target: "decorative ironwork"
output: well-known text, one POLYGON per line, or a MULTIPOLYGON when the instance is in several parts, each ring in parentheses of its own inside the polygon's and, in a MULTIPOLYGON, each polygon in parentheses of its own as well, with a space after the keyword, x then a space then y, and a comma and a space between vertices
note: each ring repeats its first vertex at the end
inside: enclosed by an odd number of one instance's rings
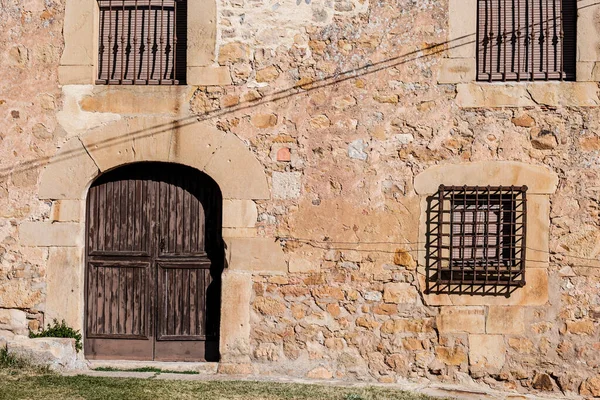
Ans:
POLYGON ((426 264, 426 291, 430 293, 508 295, 515 289, 525 285, 526 223, 526 186, 493 187, 465 186, 447 186, 441 185, 437 194, 428 199, 428 220, 426 264))
POLYGON ((169 85, 185 83, 187 35, 187 0, 97 0, 99 5, 99 32, 97 84, 138 84, 169 85))
POLYGON ((577 11, 576 0, 478 0, 477 65, 477 79, 483 81, 575 80, 576 33, 576 17, 577 11))

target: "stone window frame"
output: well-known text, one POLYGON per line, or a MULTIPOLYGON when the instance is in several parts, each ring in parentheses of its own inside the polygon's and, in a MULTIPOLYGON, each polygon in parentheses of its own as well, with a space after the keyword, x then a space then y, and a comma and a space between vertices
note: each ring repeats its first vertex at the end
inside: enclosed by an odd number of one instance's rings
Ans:
POLYGON ((448 0, 448 33, 445 56, 440 61, 440 67, 437 80, 439 84, 457 84, 457 104, 461 107, 481 107, 534 106, 538 105, 557 106, 599 106, 600 102, 597 93, 597 83, 600 79, 600 51, 595 50, 600 46, 600 25, 594 23, 595 16, 600 14, 600 4, 595 0, 581 0, 577 2, 577 18, 576 81, 566 82, 555 81, 515 82, 477 82, 476 77, 476 62, 477 0, 448 0))
POLYGON ((449 186, 441 185, 435 195, 428 197, 428 217, 426 253, 427 292, 459 294, 463 293, 490 296, 509 296, 517 288, 525 285, 524 266, 526 251, 525 243, 527 186, 449 186))
MULTIPOLYGON (((96 80, 98 60, 99 7, 96 0, 66 0, 63 33, 65 44, 58 71, 59 85, 94 85, 96 80)), ((220 66, 216 63, 217 7, 215 0, 195 0, 188 3, 187 21, 188 25, 188 41, 186 79, 187 85, 203 86, 222 85, 228 85, 232 83, 229 68, 220 66)))
POLYGON ((415 177, 414 187, 421 200, 418 244, 418 263, 417 274, 424 301, 427 305, 438 306, 454 305, 467 306, 495 305, 500 306, 525 305, 545 305, 548 300, 549 235, 550 231, 550 195, 555 193, 558 183, 558 175, 544 167, 511 161, 484 161, 471 163, 438 165, 429 168, 415 177), (529 243, 525 263, 525 279, 527 283, 524 287, 516 289, 509 297, 501 296, 488 296, 461 294, 448 294, 424 293, 427 286, 426 277, 426 250, 428 210, 428 198, 437 193, 441 184, 452 186, 523 186, 527 186, 526 242, 529 243))

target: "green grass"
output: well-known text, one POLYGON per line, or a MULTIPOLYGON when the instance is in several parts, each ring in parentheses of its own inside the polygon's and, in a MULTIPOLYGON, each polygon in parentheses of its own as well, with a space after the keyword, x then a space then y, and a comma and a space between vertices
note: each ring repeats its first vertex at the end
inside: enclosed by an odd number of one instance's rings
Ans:
MULTIPOLYGON (((26 362, 8 354, 5 349, 0 349, 0 400, 39 399, 76 400, 119 400, 123 399, 140 400, 169 400, 173 399, 216 400, 428 400, 432 397, 379 387, 349 388, 315 385, 291 384, 268 382, 224 381, 192 381, 126 378, 93 377, 89 376, 63 376, 51 372, 46 368, 31 366, 26 362)), ((147 367, 128 371, 163 373, 176 372, 147 367)), ((105 371, 120 371, 114 368, 96 368, 105 371)), ((186 371, 181 373, 198 373, 195 371, 186 371)))
POLYGON ((317 400, 325 399, 338 400, 424 400, 432 398, 426 396, 382 388, 347 388, 313 385, 287 384, 267 382, 215 381, 208 382, 125 378, 113 378, 82 376, 73 376, 69 377, 53 374, 6 373, 7 369, 0 369, 0 399, 60 399, 113 400, 130 399, 151 400, 174 399, 221 400, 317 400))
POLYGON ((170 370, 166 370, 154 367, 144 367, 128 369, 122 369, 111 367, 98 367, 93 369, 96 371, 123 372, 145 372, 164 373, 187 374, 193 375, 197 375, 200 373, 197 371, 188 370, 182 371, 170 370))

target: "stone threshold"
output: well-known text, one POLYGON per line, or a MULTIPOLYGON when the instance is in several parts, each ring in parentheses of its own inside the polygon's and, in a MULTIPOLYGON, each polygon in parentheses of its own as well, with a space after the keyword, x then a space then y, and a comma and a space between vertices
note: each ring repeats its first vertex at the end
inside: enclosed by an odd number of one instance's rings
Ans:
MULTIPOLYGON (((113 373, 132 372, 127 370, 147 368, 153 368, 165 371, 187 372, 189 371, 198 372, 199 374, 212 375, 217 373, 219 363, 215 362, 171 362, 149 361, 114 360, 87 360, 90 371, 85 372, 109 372, 113 373), (120 370, 118 371, 93 371, 99 368, 110 368, 120 370)), ((158 373, 150 372, 135 372, 138 373, 155 375, 158 373)), ((182 374, 173 374, 176 375, 184 375, 182 374)))
POLYGON ((62 375, 67 376, 83 375, 96 377, 152 379, 164 380, 201 381, 224 381, 271 382, 293 384, 302 384, 347 387, 368 387, 373 386, 424 394, 429 396, 450 399, 473 400, 547 400, 570 399, 583 399, 583 397, 571 393, 566 395, 552 394, 526 394, 514 392, 502 392, 473 382, 467 385, 445 384, 427 381, 418 382, 408 381, 393 383, 366 382, 335 380, 324 380, 300 378, 285 376, 228 375, 217 373, 218 363, 174 362, 112 361, 90 361, 90 370, 73 371, 63 372, 62 375), (123 369, 132 369, 150 367, 173 371, 198 371, 198 374, 115 371, 95 371, 99 366, 123 369))

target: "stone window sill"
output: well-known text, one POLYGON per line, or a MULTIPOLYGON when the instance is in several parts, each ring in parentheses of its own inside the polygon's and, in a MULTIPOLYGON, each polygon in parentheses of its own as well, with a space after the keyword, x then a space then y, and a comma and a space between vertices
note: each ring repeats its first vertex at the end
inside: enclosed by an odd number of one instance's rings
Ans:
POLYGON ((600 99, 598 95, 598 82, 574 82, 544 81, 542 82, 513 82, 509 83, 503 82, 498 83, 480 82, 463 83, 457 84, 457 91, 456 102, 459 107, 465 108, 488 107, 492 108, 503 107, 527 107, 531 106, 570 107, 592 107, 600 105, 600 99))

